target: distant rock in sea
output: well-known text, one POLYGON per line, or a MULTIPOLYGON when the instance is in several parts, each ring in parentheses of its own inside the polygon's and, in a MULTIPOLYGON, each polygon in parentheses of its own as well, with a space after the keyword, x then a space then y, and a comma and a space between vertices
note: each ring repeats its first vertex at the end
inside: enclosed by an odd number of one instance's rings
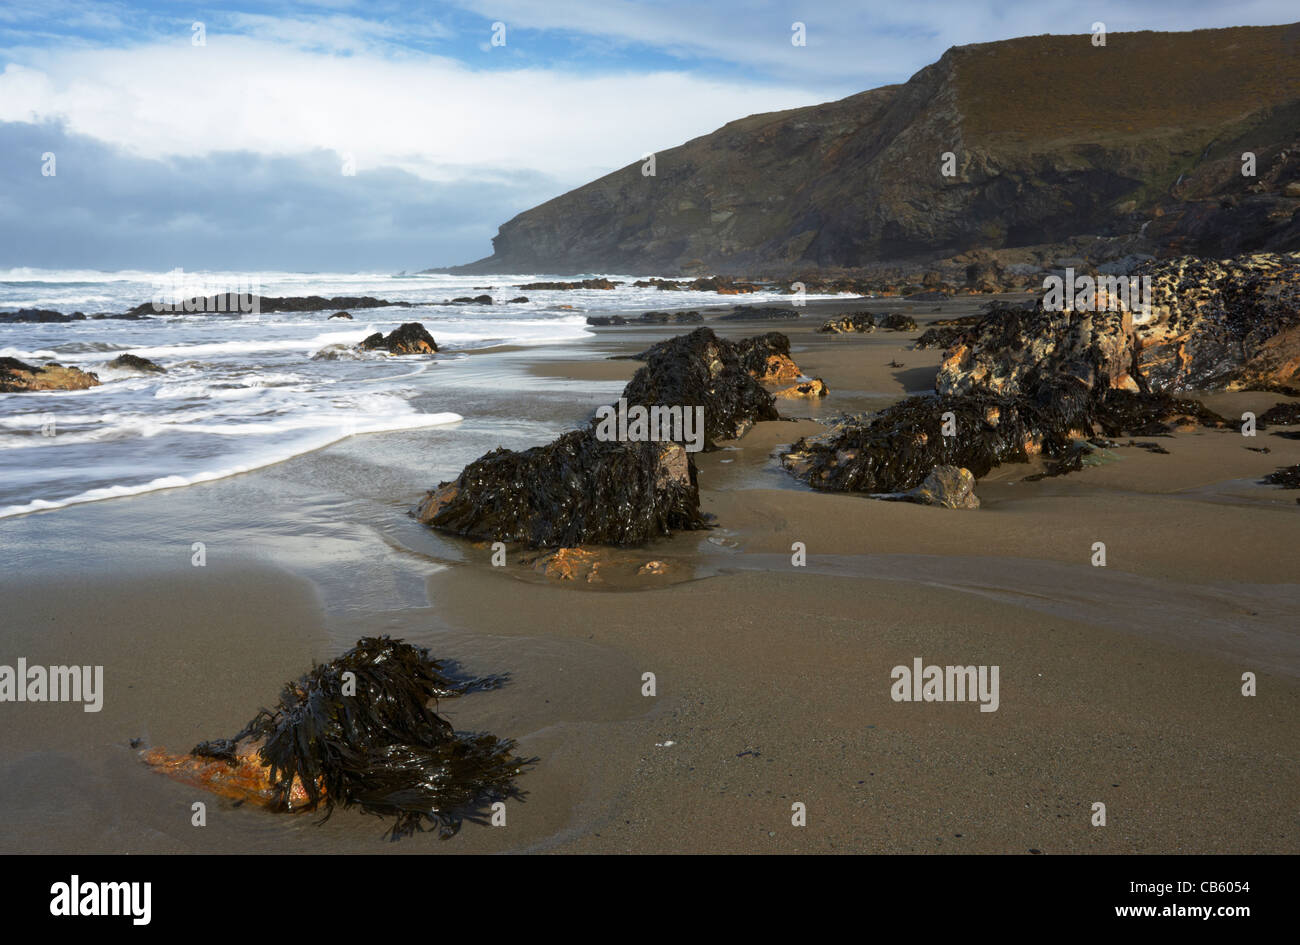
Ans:
POLYGON ((134 371, 140 373, 166 373, 166 369, 151 360, 127 353, 125 353, 108 362, 107 367, 113 369, 134 371))
POLYGON ((383 350, 396 355, 437 353, 438 348, 434 339, 421 323, 404 323, 385 336, 378 331, 363 340, 359 346, 362 350, 383 350))

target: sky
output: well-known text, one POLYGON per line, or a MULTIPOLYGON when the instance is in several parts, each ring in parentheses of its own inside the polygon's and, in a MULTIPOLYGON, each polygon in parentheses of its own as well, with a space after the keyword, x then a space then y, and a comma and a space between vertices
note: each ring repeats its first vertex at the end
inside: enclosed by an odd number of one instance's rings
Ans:
POLYGON ((141 3, 76 0, 0 0, 0 268, 391 272, 467 262, 489 254, 497 226, 520 212, 614 170, 745 116, 828 101, 906 79, 956 45, 1047 33, 1086 33, 1100 20, 1110 32, 1286 23, 1299 19, 1295 0, 1067 2, 1040 0, 910 2, 738 0, 449 0, 439 3, 333 0, 303 3, 141 3), (802 24, 805 45, 794 45, 795 24, 802 24))

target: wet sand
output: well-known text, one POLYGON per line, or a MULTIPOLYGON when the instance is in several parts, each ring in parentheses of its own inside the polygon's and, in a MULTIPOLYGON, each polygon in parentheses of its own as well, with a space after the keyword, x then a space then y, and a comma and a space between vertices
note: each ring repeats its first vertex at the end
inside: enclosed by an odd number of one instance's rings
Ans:
MULTIPOLYGON (((811 303, 797 322, 710 323, 724 336, 785 331, 799 366, 831 387, 824 402, 781 401, 783 417, 698 460, 703 505, 717 526, 612 555, 611 580, 554 582, 517 560, 493 569, 488 548, 431 533, 404 515, 420 494, 464 464, 455 444, 532 446, 581 421, 633 374, 638 362, 614 359, 692 326, 611 328, 578 345, 492 352, 458 361, 453 370, 501 378, 501 395, 466 406, 463 429, 365 437, 227 481, 0 521, 7 566, 0 582, 2 662, 104 664, 107 694, 101 714, 72 705, 5 704, 0 739, 0 851, 549 852, 1298 852, 1300 647, 1296 492, 1256 483, 1278 466, 1300 462, 1300 441, 1209 430, 1159 439, 1169 456, 1119 446, 1099 465, 1059 478, 1024 483, 1036 466, 1003 466, 977 485, 981 510, 960 512, 809 491, 781 470, 774 453, 837 413, 874 409, 931 386, 940 351, 910 349, 918 332, 823 335, 814 330, 834 310, 906 311, 921 322, 975 311, 979 298, 945 302, 811 303), (510 685, 443 704, 456 726, 511 737, 539 763, 520 779, 526 802, 509 804, 506 828, 469 825, 447 843, 428 835, 389 845, 378 820, 342 811, 327 821, 244 808, 169 781, 139 765, 129 739, 184 750, 200 739, 233 734, 290 679, 374 632, 405 637, 476 673, 510 672, 510 685), (919 656, 925 663, 1000 666, 1000 705, 893 702, 890 670, 919 656), (662 578, 621 577, 651 559, 668 565, 662 578), (190 566, 190 541, 208 541, 208 566, 190 566), (208 827, 189 826, 195 800, 208 804, 208 827), (1242 697, 1241 674, 1257 673, 1258 696, 1242 697), (1106 804, 1108 826, 1090 826, 1094 802, 1106 804), (1106 567, 1091 566, 1094 541, 1107 544, 1106 567), (793 803, 807 805, 807 827, 791 826, 793 803), (807 546, 806 565, 791 564, 791 543, 807 546), (645 672, 655 673, 656 696, 641 695, 645 672)), ((1206 402, 1229 418, 1286 399, 1260 394, 1213 394, 1206 402)))

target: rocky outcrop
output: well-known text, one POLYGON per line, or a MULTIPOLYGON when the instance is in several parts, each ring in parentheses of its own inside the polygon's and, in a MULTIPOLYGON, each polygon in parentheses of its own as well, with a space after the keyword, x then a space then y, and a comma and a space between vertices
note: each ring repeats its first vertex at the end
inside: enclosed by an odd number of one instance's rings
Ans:
POLYGON ((1300 384, 1300 253, 1243 255, 1227 260, 1207 260, 1190 257, 1149 262, 1137 268, 1135 275, 1152 279, 1151 313, 1135 313, 1139 369, 1153 389, 1172 390, 1263 387, 1300 384))
POLYGON ((55 362, 48 362, 39 366, 29 364, 13 358, 0 357, 0 393, 87 389, 101 384, 97 375, 74 367, 66 367, 55 362))
POLYGON ((127 353, 125 353, 108 362, 106 366, 113 369, 133 371, 140 373, 166 373, 166 369, 151 360, 127 353))
POLYGON ((873 497, 941 507, 951 509, 979 509, 980 501, 974 490, 977 478, 968 469, 947 465, 934 468, 916 488, 903 493, 878 495, 873 497))
POLYGON ((827 320, 817 331, 824 333, 869 333, 879 328, 894 331, 917 331, 918 325, 911 316, 899 313, 876 313, 861 311, 840 316, 827 320))
POLYGON ((353 320, 353 316, 348 312, 344 311, 334 313, 328 317, 328 320, 337 319, 353 320))
POLYGON ((658 343, 640 355, 646 362, 625 388, 623 395, 630 404, 700 406, 704 408, 706 449, 716 449, 716 441, 740 438, 758 421, 779 419, 773 398, 747 370, 741 359, 746 353, 751 360, 761 358, 762 347, 742 350, 738 345, 716 336, 710 328, 702 327, 693 332, 658 343))
POLYGON ((1045 310, 1040 304, 996 308, 962 333, 945 352, 936 380, 936 391, 947 396, 967 394, 977 390, 1005 396, 1026 395, 1037 397, 1044 384, 1051 387, 1042 397, 1091 392, 1096 387, 1138 390, 1134 364, 1135 350, 1126 312, 1057 312, 1045 310))
POLYGON ((648 311, 639 316, 630 317, 618 315, 604 316, 589 316, 586 320, 587 324, 594 326, 681 324, 698 323, 704 321, 699 311, 648 311))
POLYGON ((484 294, 479 296, 469 297, 469 296, 453 298, 451 304, 469 304, 492 305, 494 304, 492 296, 484 294))
MULTIPOLYGON (((633 545, 677 531, 707 527, 700 508, 695 462, 683 443, 665 439, 632 442, 602 437, 600 423, 595 420, 585 428, 569 432, 547 445, 517 452, 500 448, 479 458, 453 479, 428 492, 412 513, 424 524, 459 535, 492 541, 519 542, 531 548, 575 548, 588 544, 633 545)), ((778 419, 773 396, 746 370, 742 358, 764 361, 767 356, 789 350, 788 339, 776 334, 736 344, 718 337, 705 327, 659 343, 637 356, 646 362, 624 388, 619 407, 677 407, 703 410, 704 431, 696 444, 710 450, 716 441, 741 437, 756 421, 778 419)), ((556 567, 578 566, 588 558, 576 553, 562 556, 556 567)))
POLYGON ((761 335, 750 337, 734 343, 743 369, 761 383, 773 384, 794 380, 803 376, 800 369, 791 357, 789 338, 780 332, 768 332, 761 335))
POLYGON ((774 392, 774 397, 791 399, 796 398, 819 398, 827 396, 829 392, 828 388, 822 379, 815 378, 774 392))
POLYGON ((383 350, 396 355, 437 353, 438 348, 434 340, 421 323, 404 323, 385 336, 378 331, 363 340, 359 346, 362 350, 383 350))
MULTIPOLYGON (((948 258, 974 250, 1054 246, 1082 236, 1131 241, 1140 252, 1224 257, 1247 251, 1300 249, 1298 123, 1300 112, 1300 27, 1291 25, 1174 32, 1109 33, 1101 51, 1079 35, 1044 35, 953 48, 907 81, 825 104, 742 118, 683 145, 656 150, 656 176, 645 177, 640 160, 512 218, 501 226, 490 256, 457 272, 631 272, 752 274, 868 266, 886 260, 948 258), (1243 176, 1242 154, 1256 155, 1256 176, 1243 176)), ((967 290, 998 289, 1007 278, 995 259, 983 253, 971 256, 964 275, 967 290)))
POLYGON ((532 547, 571 547, 586 544, 633 545, 680 530, 703 528, 694 462, 680 443, 601 441, 592 427, 569 432, 550 444, 520 452, 498 449, 468 465, 457 478, 429 492, 413 513, 420 522, 455 534, 494 541, 519 542, 532 547))
POLYGON ((340 297, 326 298, 318 296, 294 297, 267 297, 246 293, 225 293, 207 297, 194 297, 174 303, 145 302, 126 312, 126 317, 142 317, 157 314, 240 314, 252 311, 265 312, 305 312, 386 307, 410 307, 413 303, 401 301, 391 301, 370 297, 340 297))
POLYGON ((718 316, 718 321, 752 321, 798 319, 800 314, 796 309, 774 306, 736 306, 732 312, 718 316))
POLYGON ((1028 463, 1033 456, 1055 461, 1074 454, 1076 441, 1101 433, 1107 436, 1148 436, 1196 426, 1227 426, 1227 422, 1196 401, 1179 401, 1165 394, 1142 394, 1107 388, 1080 403, 1060 399, 1038 404, 1026 397, 1001 397, 987 393, 908 398, 868 418, 847 418, 820 435, 801 439, 781 459, 786 469, 818 490, 872 493, 903 493, 920 485, 931 471, 940 466, 962 467, 979 479, 1001 463, 1028 463))
POLYGON ((517 288, 527 291, 564 291, 582 289, 612 290, 623 283, 614 281, 602 277, 572 282, 540 282, 521 285, 517 288))

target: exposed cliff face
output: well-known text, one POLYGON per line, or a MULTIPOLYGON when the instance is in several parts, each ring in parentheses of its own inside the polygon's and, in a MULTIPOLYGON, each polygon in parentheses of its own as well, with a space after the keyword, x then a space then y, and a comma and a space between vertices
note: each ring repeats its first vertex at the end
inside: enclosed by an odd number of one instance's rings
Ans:
POLYGON ((1088 235, 1139 237, 1150 250, 1225 256, 1243 251, 1300 248, 1300 24, 1174 33, 1110 34, 1106 47, 1094 47, 1087 35, 1033 37, 952 49, 903 85, 885 87, 819 106, 752 116, 656 155, 654 176, 643 175, 640 161, 530 210, 502 225, 491 256, 456 271, 622 271, 772 273, 812 267, 861 267, 884 261, 952 256, 972 249, 1032 246, 1088 235), (1256 177, 1241 175, 1245 150, 1256 155, 1256 177), (955 155, 956 176, 941 173, 945 151, 955 155))

